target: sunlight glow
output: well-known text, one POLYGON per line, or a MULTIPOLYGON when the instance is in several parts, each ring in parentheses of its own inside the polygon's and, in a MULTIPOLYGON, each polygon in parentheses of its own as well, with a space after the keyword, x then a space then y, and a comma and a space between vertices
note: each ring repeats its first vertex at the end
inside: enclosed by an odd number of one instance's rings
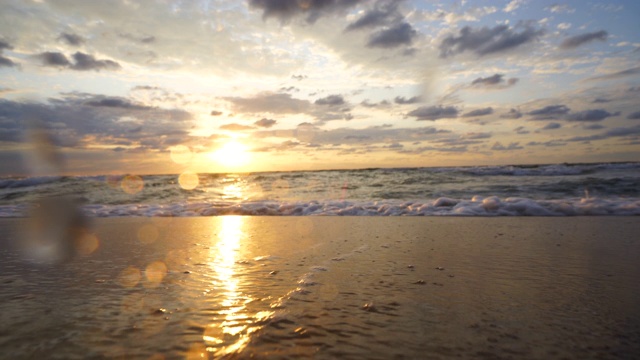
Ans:
POLYGON ((250 160, 250 155, 245 145, 241 143, 234 140, 232 140, 222 145, 219 149, 211 153, 211 158, 222 165, 228 167, 239 167, 247 164, 250 160))

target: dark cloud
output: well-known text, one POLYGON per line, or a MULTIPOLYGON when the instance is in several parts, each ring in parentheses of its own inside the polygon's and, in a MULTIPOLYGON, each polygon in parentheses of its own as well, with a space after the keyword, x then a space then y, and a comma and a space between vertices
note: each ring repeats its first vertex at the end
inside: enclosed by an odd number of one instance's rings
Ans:
POLYGON ((607 74, 593 77, 586 79, 585 81, 611 80, 621 78, 627 78, 627 77, 640 74, 640 66, 638 67, 631 68, 617 72, 607 74))
POLYGON ((602 140, 610 138, 620 137, 635 136, 640 134, 640 124, 632 127, 620 127, 611 129, 600 134, 588 136, 583 136, 573 137, 565 140, 571 142, 585 142, 598 140, 602 140))
POLYGON ((88 146, 102 145, 106 146, 161 150, 173 143, 189 140, 188 132, 191 127, 191 115, 185 111, 176 109, 165 109, 146 107, 127 99, 80 93, 67 93, 56 99, 50 99, 48 103, 23 102, 0 100, 0 119, 8 119, 16 124, 10 126, 5 123, 0 128, 0 139, 7 141, 22 141, 24 119, 35 119, 42 123, 56 145, 83 149, 88 146))
POLYGON ((506 81, 503 74, 496 74, 485 78, 480 77, 472 81, 471 86, 476 88, 480 87, 485 88, 505 88, 510 87, 514 85, 518 82, 519 78, 510 78, 506 81))
POLYGON ((244 131, 254 129, 256 129, 252 126, 244 125, 235 123, 231 123, 229 124, 225 124, 220 126, 219 129, 223 130, 236 131, 244 131))
POLYGON ((583 129, 590 130, 599 130, 605 128, 603 125, 599 124, 590 124, 583 126, 583 129))
POLYGON ((316 100, 315 103, 317 105, 338 106, 346 104, 345 103, 344 98, 340 95, 329 95, 329 96, 316 100))
POLYGON ((58 67, 67 67, 71 65, 71 64, 65 55, 59 52, 45 52, 38 55, 38 56, 42 61, 43 65, 47 66, 58 67))
POLYGON ((210 113, 211 116, 219 116, 223 114, 223 112, 215 110, 212 110, 210 113))
POLYGON ((79 52, 75 52, 72 56, 75 62, 71 67, 72 69, 82 71, 88 71, 93 70, 97 71, 104 70, 116 70, 122 68, 117 62, 110 60, 101 60, 95 59, 95 57, 91 55, 79 52))
POLYGON ((522 135, 524 134, 528 134, 531 132, 525 129, 527 128, 520 126, 514 129, 514 131, 518 134, 522 135))
POLYGON ((223 99, 230 102, 234 105, 234 110, 238 112, 251 113, 258 113, 265 112, 281 114, 290 113, 305 113, 310 110, 311 104, 309 101, 292 98, 291 94, 277 93, 262 93, 250 98, 232 97, 224 97, 223 99))
POLYGON ((523 115, 519 110, 511 108, 509 112, 504 114, 500 115, 501 118, 512 119, 517 119, 522 117, 523 115))
POLYGON ((570 121, 589 122, 595 122, 604 120, 605 118, 620 115, 619 111, 615 113, 610 113, 602 109, 594 109, 592 110, 588 110, 574 113, 567 115, 566 120, 570 121))
POLYGON ((303 75, 292 75, 291 78, 296 80, 300 81, 307 78, 309 76, 303 75))
POLYGON ((269 128, 276 124, 277 122, 277 121, 273 119, 263 118, 254 123, 256 126, 264 128, 269 128))
POLYGON ((155 36, 142 34, 121 33, 117 35, 125 39, 135 42, 143 44, 147 44, 155 42, 156 39, 155 36))
POLYGON ((591 33, 587 33, 567 38, 559 45, 563 49, 572 49, 577 47, 581 45, 595 40, 604 41, 608 38, 608 34, 605 30, 595 32, 591 33))
POLYGON ((531 111, 527 114, 533 116, 533 120, 542 120, 555 119, 566 115, 571 111, 568 107, 564 105, 551 105, 543 108, 531 111))
POLYGON ((150 91, 163 90, 161 87, 145 85, 140 85, 133 87, 132 90, 137 91, 150 91))
POLYGON ((523 149, 523 147, 519 145, 519 142, 511 142, 508 146, 504 146, 503 144, 499 142, 495 142, 493 146, 492 145, 491 150, 501 151, 505 151, 518 150, 523 149))
POLYGON ((116 97, 94 96, 92 100, 87 101, 85 104, 90 106, 99 107, 119 108, 123 109, 140 110, 150 110, 154 108, 147 106, 133 103, 129 100, 124 98, 116 97))
POLYGON ((543 30, 537 29, 530 25, 526 24, 515 27, 510 27, 506 25, 498 25, 492 28, 484 27, 477 29, 472 28, 468 26, 462 28, 457 36, 453 34, 444 38, 439 47, 440 53, 440 57, 445 58, 459 54, 468 51, 472 52, 479 56, 502 52, 516 48, 524 44, 534 41, 543 34, 543 30))
POLYGON ((627 117, 627 119, 636 120, 640 119, 640 111, 639 111, 631 113, 627 117))
POLYGON ((549 123, 542 128, 542 130, 553 130, 561 128, 562 126, 560 123, 552 122, 550 123, 549 123))
POLYGON ((484 108, 473 110, 462 115, 462 117, 477 117, 489 115, 493 113, 493 108, 489 107, 485 108, 484 108))
POLYGON ((57 38, 65 42, 70 45, 77 46, 81 45, 85 42, 84 38, 78 35, 70 33, 61 33, 59 37, 57 38))
POLYGON ((394 98, 394 102, 397 104, 402 104, 400 105, 408 104, 412 104, 420 102, 422 100, 420 96, 416 96, 409 98, 407 98, 398 96, 394 98))
POLYGON ((606 98, 598 98, 594 99, 591 103, 607 103, 611 102, 611 100, 606 98))
POLYGON ((14 48, 6 41, 1 39, 0 40, 0 67, 12 67, 18 65, 10 59, 4 56, 2 56, 4 50, 6 49, 10 50, 14 48))
POLYGON ((458 115, 458 111, 455 107, 431 106, 424 106, 416 109, 408 113, 407 116, 416 117, 416 120, 429 120, 434 121, 438 119, 445 118, 456 118, 458 115))
POLYGON ((346 27, 344 31, 348 31, 360 29, 377 27, 400 21, 402 19, 402 15, 397 11, 397 7, 400 1, 391 0, 393 1, 381 1, 377 2, 375 7, 365 12, 364 15, 346 27))
POLYGON ((371 48, 375 47, 382 48, 394 48, 403 45, 411 45, 414 39, 417 35, 417 31, 409 24, 405 22, 400 23, 386 29, 381 30, 372 34, 367 42, 366 46, 371 48))
POLYGON ((566 142, 565 142, 558 140, 551 140, 549 141, 544 142, 540 142, 532 141, 527 143, 526 145, 531 146, 540 146, 551 147, 566 146, 566 142))
POLYGON ((294 0, 249 0, 249 6, 263 11, 263 20, 271 17, 276 18, 285 23, 297 16, 306 15, 306 22, 313 23, 319 18, 324 15, 342 11, 358 4, 358 0, 304 0, 300 1, 294 0))
POLYGON ((460 136, 461 139, 473 139, 475 140, 480 139, 484 139, 491 138, 492 136, 492 134, 487 132, 479 132, 481 133, 474 132, 469 132, 471 133, 467 133, 460 136))
POLYGON ((385 100, 383 100, 378 103, 372 103, 367 100, 369 99, 362 101, 360 104, 365 107, 370 108, 388 107, 389 106, 391 105, 389 101, 385 100))

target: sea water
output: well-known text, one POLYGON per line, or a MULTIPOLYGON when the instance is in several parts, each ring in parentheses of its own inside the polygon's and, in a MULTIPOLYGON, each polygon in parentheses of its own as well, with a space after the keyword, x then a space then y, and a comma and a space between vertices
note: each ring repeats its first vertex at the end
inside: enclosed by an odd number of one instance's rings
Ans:
POLYGON ((19 177, 0 178, 0 217, 26 217, 32 205, 46 198, 59 197, 73 197, 85 214, 96 217, 135 216, 209 216, 235 214, 240 215, 384 215, 544 216, 589 215, 640 215, 640 162, 614 163, 412 168, 381 168, 342 170, 210 174, 134 175, 19 177))

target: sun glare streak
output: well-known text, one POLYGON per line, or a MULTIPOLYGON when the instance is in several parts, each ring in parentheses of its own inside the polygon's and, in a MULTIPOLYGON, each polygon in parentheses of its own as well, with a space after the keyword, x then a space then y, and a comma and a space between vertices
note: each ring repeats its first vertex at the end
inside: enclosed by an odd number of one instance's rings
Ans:
POLYGON ((259 327, 256 323, 264 320, 265 315, 260 313, 253 315, 247 312, 247 304, 254 300, 248 295, 243 293, 239 287, 238 273, 236 275, 236 256, 241 247, 241 241, 244 237, 243 226, 243 217, 237 216, 223 216, 221 220, 221 227, 218 237, 217 245, 211 247, 211 256, 213 260, 209 263, 216 276, 217 280, 214 285, 219 289, 222 299, 219 303, 224 310, 219 311, 220 318, 205 328, 203 336, 208 352, 213 352, 217 356, 222 356, 238 352, 248 344, 251 334, 256 331, 259 327))

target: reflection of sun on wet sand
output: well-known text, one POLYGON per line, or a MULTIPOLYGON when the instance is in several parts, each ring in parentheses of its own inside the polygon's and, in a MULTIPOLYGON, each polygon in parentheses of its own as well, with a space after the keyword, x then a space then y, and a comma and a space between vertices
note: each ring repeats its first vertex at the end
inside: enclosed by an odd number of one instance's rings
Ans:
POLYGON ((118 218, 94 219, 98 249, 60 265, 40 266, 29 263, 8 247, 22 220, 0 220, 0 304, 0 351, 6 358, 119 358, 163 359, 178 358, 288 358, 292 357, 337 358, 632 358, 640 352, 640 266, 640 245, 633 236, 639 220, 634 217, 542 218, 264 217, 212 217, 204 218, 118 218))

